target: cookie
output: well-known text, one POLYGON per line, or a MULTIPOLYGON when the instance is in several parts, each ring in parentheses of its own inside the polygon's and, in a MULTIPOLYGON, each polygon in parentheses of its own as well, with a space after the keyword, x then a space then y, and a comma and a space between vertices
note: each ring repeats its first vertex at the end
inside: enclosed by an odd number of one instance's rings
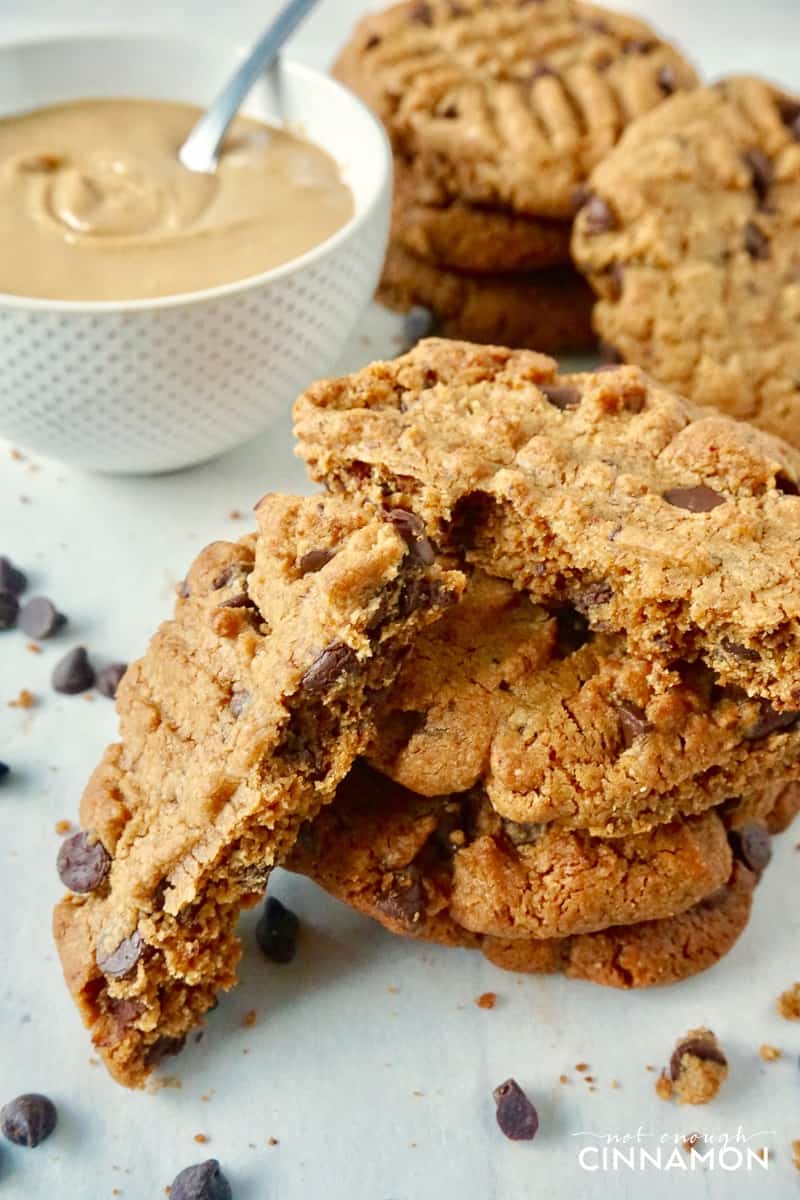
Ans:
POLYGON ((724 824, 714 813, 661 826, 649 833, 604 840, 579 831, 503 822, 479 791, 449 797, 423 798, 364 768, 356 768, 341 787, 335 803, 302 835, 288 867, 307 873, 329 890, 376 916, 397 933, 422 931, 442 914, 468 932, 504 938, 556 938, 680 913, 726 884, 733 865, 724 824))
POLYGON ((396 155, 412 165, 421 177, 434 180, 454 199, 503 207, 520 214, 560 219, 571 217, 575 189, 616 142, 628 122, 658 105, 672 92, 696 85, 696 75, 684 58, 641 21, 575 0, 409 0, 361 20, 333 71, 371 106, 386 126, 396 155))
POLYGON ((179 1049, 186 1034, 213 1004, 218 989, 232 987, 240 951, 234 928, 240 911, 260 898, 272 864, 291 847, 302 822, 333 797, 338 784, 368 740, 373 697, 391 682, 409 638, 459 597, 461 577, 434 564, 430 546, 399 520, 385 519, 339 499, 265 497, 258 506, 259 533, 236 544, 215 543, 194 562, 173 616, 155 635, 144 657, 129 669, 118 691, 121 741, 109 749, 84 793, 80 817, 95 864, 99 840, 107 856, 92 880, 70 869, 65 882, 81 891, 62 900, 54 915, 54 931, 68 986, 113 1077, 127 1086, 140 1086, 160 1058, 179 1049))
POLYGON ((442 268, 471 273, 503 274, 509 272, 531 272, 570 264, 571 221, 542 219, 522 216, 505 209, 473 205, 451 197, 436 181, 423 178, 408 165, 395 158, 391 240, 399 249, 442 268))
POLYGON ((595 328, 624 361, 640 364, 658 379, 700 403, 712 405, 800 445, 800 235, 800 100, 756 78, 735 78, 716 86, 673 98, 634 125, 591 177, 587 201, 576 220, 573 248, 576 261, 598 293, 595 328))
POLYGON ((735 796, 759 796, 749 807, 750 820, 762 819, 765 778, 776 792, 800 775, 800 732, 770 708, 719 685, 712 672, 696 666, 678 671, 676 683, 664 693, 652 690, 649 664, 628 657, 622 639, 590 634, 578 612, 567 608, 549 612, 505 582, 476 570, 470 574, 462 602, 417 638, 376 716, 376 736, 367 753, 374 767, 411 790, 426 796, 465 791, 481 783, 497 813, 515 822, 549 822, 601 836, 623 836, 718 805, 735 796))
POLYGON ((314 478, 333 490, 366 497, 379 506, 411 508, 428 526, 430 536, 444 548, 461 551, 471 563, 512 582, 545 604, 572 604, 596 631, 626 634, 628 654, 652 662, 654 683, 665 687, 678 682, 674 664, 701 660, 725 683, 791 712, 800 709, 800 482, 800 454, 775 437, 694 404, 656 385, 635 366, 559 376, 554 361, 534 353, 431 339, 420 343, 410 354, 310 388, 295 406, 299 451, 314 478))
POLYGON ((476 796, 422 798, 357 767, 343 784, 334 803, 303 829, 285 865, 308 876, 330 893, 399 934, 448 945, 481 948, 492 961, 508 969, 536 972, 558 971, 614 986, 641 986, 678 980, 705 968, 726 952, 746 924, 756 875, 740 862, 721 861, 702 887, 703 897, 682 910, 677 897, 690 895, 681 881, 666 915, 629 924, 613 921, 635 910, 642 914, 655 898, 662 857, 671 841, 682 860, 679 876, 706 836, 716 840, 723 825, 715 814, 634 839, 606 842, 538 827, 503 822, 476 796), (652 853, 640 879, 648 896, 638 909, 631 907, 624 877, 605 874, 604 855, 617 864, 637 846, 641 852, 648 843, 652 853), (565 937, 544 932, 584 925, 591 905, 598 921, 613 915, 609 927, 565 937), (489 933, 471 926, 488 926, 495 930, 504 922, 504 933, 489 933))
POLYGON ((439 332, 447 336, 485 343, 497 342, 519 347, 537 347, 553 354, 590 348, 595 341, 591 326, 592 293, 585 281, 570 267, 524 275, 469 274, 443 269, 410 254, 394 243, 388 250, 377 295, 378 300, 393 310, 404 312, 417 305, 425 306, 436 315, 439 332))

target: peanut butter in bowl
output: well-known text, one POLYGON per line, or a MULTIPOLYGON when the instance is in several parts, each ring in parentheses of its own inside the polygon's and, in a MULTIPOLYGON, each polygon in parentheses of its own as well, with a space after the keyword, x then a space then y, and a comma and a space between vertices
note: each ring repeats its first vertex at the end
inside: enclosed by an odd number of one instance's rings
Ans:
POLYGON ((325 241, 345 225, 354 214, 354 198, 332 156, 300 135, 239 116, 225 141, 216 172, 212 176, 189 171, 177 160, 178 149, 202 112, 192 105, 152 99, 85 99, 0 119, 0 294, 67 301, 128 301, 190 293, 252 277, 293 260, 325 241))

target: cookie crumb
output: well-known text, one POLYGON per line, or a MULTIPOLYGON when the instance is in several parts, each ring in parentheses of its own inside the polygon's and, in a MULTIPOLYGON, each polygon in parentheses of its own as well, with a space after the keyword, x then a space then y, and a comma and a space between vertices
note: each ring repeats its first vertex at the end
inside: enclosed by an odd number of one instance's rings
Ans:
POLYGON ((493 1009, 495 1006, 497 998, 496 993, 492 992, 485 992, 478 997, 475 1002, 478 1007, 482 1009, 489 1010, 493 1009))
POLYGON ((559 1077, 559 1084, 565 1085, 569 1083, 569 1077, 565 1074, 561 1074, 559 1077))
POLYGON ((198 1133, 194 1135, 194 1141, 199 1144, 204 1144, 208 1143, 210 1139, 206 1134, 202 1133, 198 1133))
POLYGON ((677 1044, 670 1059, 669 1077, 663 1072, 655 1088, 662 1099, 669 1099, 674 1092, 680 1104, 706 1104, 715 1097, 728 1074, 727 1060, 714 1033, 709 1029, 702 1027, 690 1031, 677 1044), (670 1086, 668 1095, 662 1080, 666 1081, 670 1086))
POLYGON ((35 642, 31 642, 26 645, 27 652, 28 651, 35 654, 39 654, 43 651, 41 645, 35 642))
POLYGON ((618 1080, 614 1079, 610 1082, 610 1087, 615 1090, 620 1090, 621 1086, 618 1080))
POLYGON ((257 1010, 251 1009, 245 1015, 242 1022, 243 1028, 252 1028, 256 1023, 257 1018, 256 1011, 257 1010))
POLYGON ((792 1141, 791 1145, 793 1157, 793 1166, 800 1172, 800 1138, 792 1141))
POLYGON ((668 1101, 672 1099, 673 1093, 673 1085, 666 1073, 662 1071, 656 1082, 655 1087, 656 1094, 663 1100, 668 1101))
POLYGON ((271 1135, 267 1141, 267 1146, 273 1147, 279 1145, 279 1140, 271 1135))
POLYGON ((63 819, 56 822, 54 826, 54 830, 58 835, 63 836, 69 833, 72 829, 72 825, 70 821, 65 819, 63 819))
POLYGON ((16 699, 8 702, 8 706, 13 708, 28 709, 34 707, 37 703, 37 696, 28 689, 24 688, 20 690, 16 699))
POLYGON ((237 520, 241 519, 242 513, 237 509, 232 509, 228 515, 230 520, 237 520))
POLYGON ((698 1132, 694 1132, 687 1134, 683 1141, 683 1147, 687 1154, 690 1154, 694 1149, 697 1144, 703 1141, 703 1134, 698 1132))
POLYGON ((780 1049, 770 1044, 762 1044, 759 1049, 759 1054, 763 1061, 767 1062, 771 1062, 775 1061, 781 1057, 782 1053, 780 1049))
POLYGON ((589 1070, 589 1064, 584 1062, 580 1062, 575 1065, 575 1070, 580 1073, 583 1074, 589 1070))
POLYGON ((777 1004, 777 1008, 779 1015, 788 1020, 800 1020, 800 982, 795 982, 790 988, 786 990, 778 997, 777 1004))

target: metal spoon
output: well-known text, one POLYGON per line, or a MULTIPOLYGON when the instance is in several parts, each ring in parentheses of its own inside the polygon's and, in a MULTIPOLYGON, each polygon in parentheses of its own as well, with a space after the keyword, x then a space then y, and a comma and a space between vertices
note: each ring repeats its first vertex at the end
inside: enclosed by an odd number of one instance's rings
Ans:
POLYGON ((285 7, 259 40, 249 55, 194 127, 178 152, 180 162, 191 171, 214 174, 218 163, 220 146, 231 123, 259 76, 276 58, 280 49, 299 23, 319 0, 289 0, 285 7))

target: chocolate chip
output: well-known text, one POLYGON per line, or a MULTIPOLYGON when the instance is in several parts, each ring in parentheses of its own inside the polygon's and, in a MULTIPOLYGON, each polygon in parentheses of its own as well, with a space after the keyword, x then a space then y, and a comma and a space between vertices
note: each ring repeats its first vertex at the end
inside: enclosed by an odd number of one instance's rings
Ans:
POLYGON ((19 569, 5 556, 0 556, 0 591, 6 591, 18 596, 25 591, 27 584, 27 579, 24 573, 19 569))
POLYGON ((748 740, 759 740, 775 732, 791 729, 800 721, 800 713, 795 711, 778 712, 766 701, 761 701, 761 708, 759 718, 743 735, 748 740))
POLYGON ((434 14, 431 5, 424 0, 419 0, 421 1, 415 4, 409 13, 409 19, 413 22, 423 24, 430 27, 433 25, 434 14))
POLYGON ((419 870, 412 865, 404 871, 395 873, 388 890, 376 902, 376 907, 389 918, 409 926, 417 925, 424 919, 426 912, 426 897, 419 870))
POLYGON ((376 34, 371 34, 368 38, 365 44, 365 50, 369 51, 375 48, 381 44, 382 38, 376 34))
POLYGON ((0 631, 10 630, 16 626, 19 613, 19 603, 15 594, 9 591, 0 591, 0 631))
POLYGON ((766 827, 756 823, 751 823, 739 829, 730 831, 728 837, 731 848, 736 858, 743 863, 756 874, 760 875, 769 863, 772 856, 771 839, 766 827))
POLYGON ((122 940, 116 948, 105 957, 101 957, 99 952, 96 958, 97 965, 104 974, 113 978, 118 978, 127 974, 137 963, 143 951, 143 941, 137 929, 130 936, 122 940))
POLYGON ((317 548, 309 551, 302 555, 298 564, 301 576, 316 573, 320 570, 333 558, 335 553, 332 549, 326 548, 317 548))
POLYGON ((32 597, 21 609, 19 623, 24 632, 36 640, 43 640, 58 631, 66 622, 66 617, 57 610, 50 600, 44 597, 32 597))
POLYGON ((792 134, 796 140, 800 141, 800 102, 788 96, 782 96, 779 101, 779 109, 782 121, 787 128, 792 134))
POLYGON ((431 543, 427 536, 424 522, 415 514, 403 509, 393 509, 385 514, 386 520, 392 524, 409 548, 412 560, 424 566, 431 566, 435 560, 435 554, 431 543))
POLYGON ((703 1061, 713 1062, 725 1067, 728 1063, 725 1056, 715 1041, 707 1038, 699 1037, 685 1039, 677 1045, 670 1059, 670 1076, 674 1082, 679 1078, 681 1067, 681 1061, 684 1056, 690 1055, 703 1061))
POLYGON ((619 301, 623 295, 624 287, 624 269, 621 263, 617 262, 612 262, 603 275, 606 282, 606 288, 609 298, 614 302, 619 301))
POLYGON ((755 260, 765 260, 769 258, 770 250, 768 238, 756 223, 748 220, 744 230, 744 247, 751 258, 755 260))
POLYGON ((218 574, 214 579, 212 583, 212 590, 220 590, 226 586, 232 581, 241 577, 247 573, 247 569, 243 563, 236 562, 229 565, 218 574))
POLYGON ((232 1191, 230 1185, 221 1170, 219 1162, 215 1159, 210 1159, 204 1162, 187 1167, 178 1174, 173 1181, 169 1194, 171 1200, 232 1200, 232 1191))
POLYGON ((800 489, 797 483, 789 477, 781 472, 777 472, 775 478, 775 488, 784 494, 794 496, 800 494, 800 489))
POLYGON ((656 43, 651 39, 632 39, 625 42, 624 47, 625 52, 631 54, 645 54, 649 53, 656 48, 656 43))
POLYGON ((542 384, 540 390, 550 404, 561 410, 567 410, 577 407, 581 401, 581 394, 575 386, 546 385, 542 384))
POLYGON ((111 863, 111 858, 99 840, 92 840, 87 832, 81 831, 71 836, 62 843, 57 856, 57 870, 62 883, 73 892, 83 894, 91 892, 98 887, 108 873, 111 863))
POLYGON ((145 1006, 137 1000, 127 997, 117 999, 111 999, 109 1010, 119 1032, 132 1027, 145 1010, 145 1006))
POLYGON ((774 175, 772 164, 767 156, 760 149, 752 149, 743 154, 743 161, 750 171, 753 188, 760 201, 764 200, 773 181, 774 175))
MULTIPOLYGON (((405 315, 403 325, 403 344, 405 350, 410 350, 421 340, 434 334, 437 328, 437 320, 433 311, 425 306, 415 305, 405 315)), ((459 115, 456 106, 450 106, 441 116, 451 119, 459 115)))
POLYGON ((251 695, 249 691, 245 690, 241 690, 233 693, 229 704, 229 708, 233 716, 236 718, 240 717, 250 703, 251 695))
POLYGON ((610 585, 602 580, 584 584, 574 597, 572 602, 579 613, 585 615, 595 609, 608 603, 613 597, 613 591, 610 585))
POLYGON ((72 649, 56 664, 51 677, 52 686, 56 692, 69 695, 81 693, 91 688, 95 681, 95 674, 84 647, 80 646, 72 649))
POLYGON ((178 587, 178 596, 182 599, 190 598, 191 592, 187 579, 183 579, 178 587))
POLYGON ((119 684, 127 669, 127 663, 111 663, 100 669, 96 675, 96 683, 97 689, 103 696, 115 700, 119 684))
POLYGON ((299 683, 301 689, 311 692, 324 690, 345 674, 353 671, 358 664, 357 653, 345 643, 339 642, 330 645, 322 651, 301 676, 299 683))
POLYGON ((592 194, 590 190, 586 184, 579 184, 573 190, 571 196, 571 208, 572 214, 574 217, 587 202, 592 194))
POLYGON ((616 216, 610 206, 603 198, 596 194, 591 194, 582 209, 585 231, 589 235, 593 236, 612 231, 618 228, 618 222, 616 216))
POLYGON ((299 929, 299 919, 275 897, 268 897, 256 927, 256 940, 264 955, 272 962, 283 964, 293 961, 296 951, 296 941, 299 929))
POLYGON ((502 1133, 511 1140, 533 1140, 539 1128, 539 1120, 537 1111, 517 1082, 512 1077, 494 1089, 493 1095, 496 1105, 496 1115, 497 1123, 502 1133))
POLYGON ((0 781, 4 780, 10 773, 11 767, 6 763, 0 760, 0 781))
POLYGON ((184 1047, 186 1039, 184 1035, 179 1037, 161 1036, 149 1047, 144 1057, 145 1066, 155 1067, 167 1057, 177 1055, 184 1047))
POLYGON ((742 661, 755 662, 759 662, 761 657, 758 651, 754 649, 726 638, 722 638, 720 645, 723 650, 732 657, 742 661))
POLYGON ((708 512, 725 503, 725 498, 706 484, 686 487, 669 489, 663 493, 663 498, 669 505, 694 513, 703 513, 708 512))
POLYGON ((668 96, 673 94, 677 89, 677 82, 674 70, 671 65, 664 65, 659 68, 656 76, 657 84, 663 95, 668 96))
POLYGON ((49 1098, 39 1093, 21 1094, 0 1109, 0 1128, 4 1136, 15 1145, 35 1148, 55 1131, 57 1121, 57 1109, 49 1098))
POLYGON ((645 712, 640 706, 628 701, 620 701, 617 706, 618 719, 624 745, 626 749, 630 748, 636 739, 653 730, 653 726, 647 719, 645 712))

